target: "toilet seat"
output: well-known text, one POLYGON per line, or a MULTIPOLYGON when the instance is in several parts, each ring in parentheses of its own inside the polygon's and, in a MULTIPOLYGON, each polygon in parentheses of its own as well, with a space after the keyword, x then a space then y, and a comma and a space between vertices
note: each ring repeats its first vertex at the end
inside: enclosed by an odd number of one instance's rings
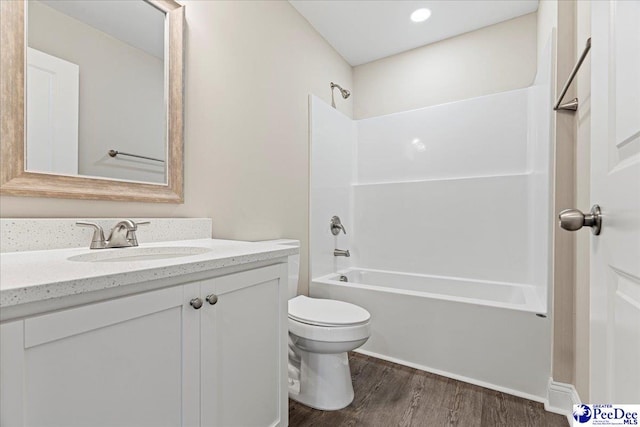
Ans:
POLYGON ((356 305, 341 301, 327 299, 311 298, 301 295, 288 301, 288 315, 290 319, 313 326, 332 327, 341 327, 361 325, 367 323, 370 319, 370 315, 368 311, 356 305))
POLYGON ((358 325, 338 327, 331 327, 310 325, 305 323, 299 322, 289 317, 288 322, 289 333, 301 338, 315 341, 332 343, 347 342, 352 342, 369 338, 370 334, 370 322, 358 325))
POLYGON ((299 296, 289 300, 289 332, 301 338, 317 341, 338 343, 343 342, 351 342, 366 339, 370 336, 370 314, 364 309, 356 305, 340 301, 324 299, 311 298, 304 296, 299 296))

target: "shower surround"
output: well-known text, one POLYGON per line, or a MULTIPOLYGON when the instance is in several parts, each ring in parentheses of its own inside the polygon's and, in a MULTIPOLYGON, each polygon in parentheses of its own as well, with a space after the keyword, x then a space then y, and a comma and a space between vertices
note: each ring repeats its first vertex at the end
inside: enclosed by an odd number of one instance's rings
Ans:
POLYGON ((536 82, 531 87, 383 116, 353 121, 314 96, 310 96, 311 146, 311 273, 310 296, 344 300, 362 306, 372 314, 372 336, 359 352, 540 401, 545 400, 549 375, 551 322, 548 316, 550 280, 551 191, 550 186, 551 154, 551 65, 541 64, 536 82), (333 214, 341 217, 348 234, 332 235, 328 226, 333 214), (335 248, 351 250, 351 258, 332 256, 335 248), (341 281, 337 273, 347 276, 348 282, 341 281))

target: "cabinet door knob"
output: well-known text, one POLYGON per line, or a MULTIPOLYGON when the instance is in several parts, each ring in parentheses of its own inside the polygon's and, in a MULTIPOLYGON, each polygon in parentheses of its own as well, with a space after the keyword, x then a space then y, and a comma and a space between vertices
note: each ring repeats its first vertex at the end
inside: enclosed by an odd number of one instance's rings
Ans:
POLYGON ((218 298, 217 295, 213 294, 209 294, 211 295, 206 296, 206 300, 209 304, 214 305, 218 302, 218 298))
POLYGON ((202 307, 203 303, 202 299, 198 298, 193 298, 195 299, 190 300, 190 305, 195 309, 199 309, 202 307))

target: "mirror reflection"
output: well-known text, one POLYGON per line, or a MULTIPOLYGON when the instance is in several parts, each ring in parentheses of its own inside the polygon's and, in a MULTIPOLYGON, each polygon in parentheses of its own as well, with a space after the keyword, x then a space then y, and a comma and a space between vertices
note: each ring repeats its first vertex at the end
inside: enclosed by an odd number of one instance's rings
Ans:
POLYGON ((165 56, 165 14, 143 0, 122 1, 102 0, 29 0, 27 4, 26 131, 26 171, 158 183, 166 183, 167 148, 165 56))

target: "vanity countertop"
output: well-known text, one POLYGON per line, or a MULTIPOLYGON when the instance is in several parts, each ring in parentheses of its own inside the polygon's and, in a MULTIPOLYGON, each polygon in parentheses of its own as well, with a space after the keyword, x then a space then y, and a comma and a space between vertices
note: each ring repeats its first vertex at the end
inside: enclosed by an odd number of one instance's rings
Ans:
POLYGON ((142 244, 138 248, 166 248, 177 247, 202 248, 207 251, 199 254, 172 258, 111 262, 90 262, 69 260, 68 258, 82 256, 89 257, 99 252, 108 256, 107 251, 117 251, 117 255, 124 254, 136 248, 90 250, 85 248, 62 249, 6 253, 0 254, 0 308, 4 308, 107 289, 213 270, 286 257, 298 253, 299 247, 274 241, 256 242, 248 242, 212 239, 198 239, 142 244))

